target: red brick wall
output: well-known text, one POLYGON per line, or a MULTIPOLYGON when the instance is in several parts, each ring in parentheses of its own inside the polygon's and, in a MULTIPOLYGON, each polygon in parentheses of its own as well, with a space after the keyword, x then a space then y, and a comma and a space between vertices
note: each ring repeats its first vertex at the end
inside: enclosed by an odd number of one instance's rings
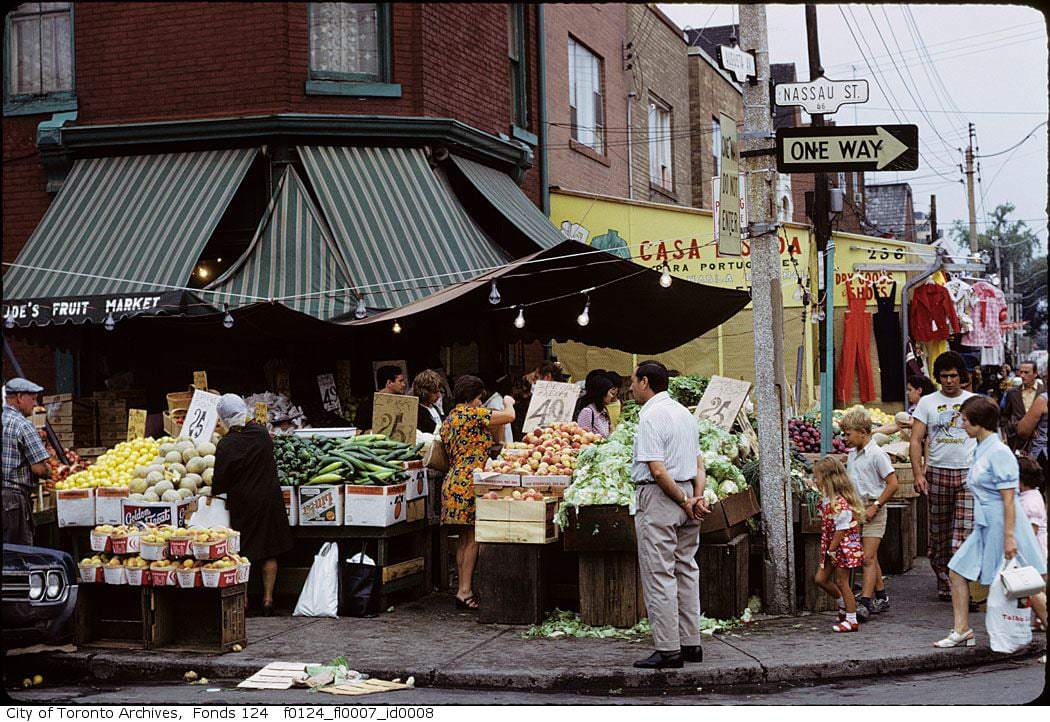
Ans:
POLYGON ((743 93, 705 58, 699 55, 701 51, 698 47, 688 55, 691 129, 690 142, 692 205, 698 208, 713 209, 711 180, 716 174, 713 143, 712 122, 720 117, 720 113, 724 113, 742 123, 743 119, 743 93))

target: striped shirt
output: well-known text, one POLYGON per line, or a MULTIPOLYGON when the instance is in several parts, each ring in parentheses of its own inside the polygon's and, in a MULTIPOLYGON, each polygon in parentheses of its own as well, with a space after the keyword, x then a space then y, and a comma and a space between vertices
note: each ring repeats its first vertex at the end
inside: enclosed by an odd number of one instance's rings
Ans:
POLYGON ((647 401, 640 410, 638 426, 633 446, 634 458, 631 474, 632 480, 638 483, 653 482, 647 461, 662 461, 674 481, 691 481, 697 476, 697 459, 700 453, 697 422, 685 407, 670 397, 667 392, 660 392, 647 401))
POLYGON ((20 411, 11 406, 5 404, 3 408, 2 473, 2 483, 4 488, 17 488, 23 491, 31 491, 35 488, 30 466, 48 459, 49 455, 35 427, 20 411))

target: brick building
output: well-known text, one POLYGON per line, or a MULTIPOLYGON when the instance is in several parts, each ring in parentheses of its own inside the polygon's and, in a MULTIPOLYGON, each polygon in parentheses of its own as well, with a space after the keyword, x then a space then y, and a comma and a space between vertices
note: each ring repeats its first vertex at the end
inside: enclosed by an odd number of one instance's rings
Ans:
MULTIPOLYGON (((870 184, 866 186, 867 208, 868 212, 867 217, 870 227, 869 232, 874 235, 889 238, 894 238, 910 242, 916 242, 916 215, 914 210, 912 189, 909 183, 889 183, 887 184, 870 184)), ((929 232, 928 226, 926 230, 927 236, 929 232)))
MULTIPOLYGON (((498 211, 484 207, 485 199, 463 169, 465 160, 513 180, 536 206, 542 203, 541 99, 542 7, 522 4, 176 3, 28 3, 5 10, 3 262, 13 263, 78 164, 88 159, 143 158, 253 148, 256 152, 236 176, 236 189, 215 212, 201 258, 219 264, 219 247, 227 268, 247 247, 271 196, 288 167, 304 175, 300 146, 378 147, 407 149, 412 158, 426 156, 434 175, 426 179, 472 210, 471 222, 495 244, 498 211)), ((53 389, 72 390, 74 361, 66 354, 12 341, 26 374, 53 389)), ((520 237, 492 253, 513 257, 529 251, 528 239, 520 237)), ((5 265, 5 290, 13 276, 5 265)), ((192 286, 205 285, 194 272, 192 286)))

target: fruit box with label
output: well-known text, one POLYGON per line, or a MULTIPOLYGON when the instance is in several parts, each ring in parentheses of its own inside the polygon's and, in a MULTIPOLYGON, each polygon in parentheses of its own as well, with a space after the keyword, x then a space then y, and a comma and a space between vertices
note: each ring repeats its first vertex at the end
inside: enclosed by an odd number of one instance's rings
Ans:
POLYGON ((572 476, 564 475, 522 475, 521 480, 521 487, 524 489, 532 489, 543 492, 548 495, 560 497, 563 496, 564 492, 572 483, 572 476))
POLYGON ((410 501, 419 498, 427 496, 428 486, 428 479, 427 470, 423 465, 421 461, 414 461, 412 462, 404 462, 405 473, 408 477, 405 482, 406 488, 406 500, 410 501))
POLYGON ((344 510, 345 502, 344 485, 307 485, 298 488, 298 526, 342 526, 344 522, 344 510))
POLYGON ((297 526, 299 522, 299 500, 297 491, 297 487, 285 485, 280 487, 285 507, 286 513, 290 526, 297 526))
POLYGON ((95 491, 95 524, 120 524, 122 517, 122 508, 121 501, 129 496, 129 487, 98 487, 95 491))
POLYGON ((179 527, 184 526, 187 515, 187 508, 197 497, 191 497, 177 502, 155 502, 133 501, 126 499, 121 499, 121 511, 122 517, 120 523, 127 525, 139 523, 157 525, 164 524, 179 527))
POLYGON ((475 530, 476 540, 480 542, 540 544, 553 542, 558 539, 559 531, 553 520, 558 502, 558 497, 549 496, 536 499, 515 499, 514 494, 522 494, 521 489, 502 489, 488 492, 483 496, 476 497, 476 517, 475 530))
POLYGON ((95 526, 95 489, 91 488, 81 489, 56 490, 56 514, 59 527, 86 526, 95 526))
POLYGON ((474 482, 476 486, 481 485, 492 488, 501 488, 505 487, 518 488, 521 486, 521 476, 516 474, 505 474, 493 471, 481 471, 475 470, 474 475, 474 482))
POLYGON ((406 484, 399 484, 390 486, 350 485, 345 486, 346 502, 345 525, 353 526, 388 527, 407 520, 406 484))

